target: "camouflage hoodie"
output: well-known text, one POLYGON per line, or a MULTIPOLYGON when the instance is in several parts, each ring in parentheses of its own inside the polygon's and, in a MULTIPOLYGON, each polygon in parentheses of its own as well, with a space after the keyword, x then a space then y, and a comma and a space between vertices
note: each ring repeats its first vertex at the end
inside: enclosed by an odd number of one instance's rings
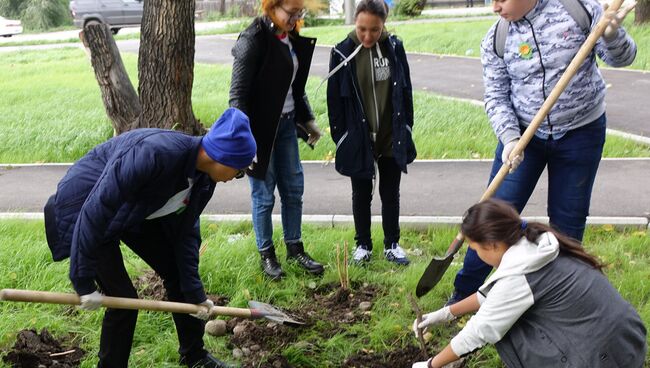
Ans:
MULTIPOLYGON (((520 137, 520 125, 528 126, 586 38, 584 33, 558 0, 538 0, 536 6, 520 20, 510 23, 506 40, 503 59, 496 55, 494 44, 494 35, 496 24, 491 27, 481 44, 481 57, 485 90, 485 107, 494 132, 503 144, 520 137)), ((630 65, 636 56, 636 44, 621 26, 615 39, 609 43, 600 38, 590 56, 585 60, 536 133, 538 137, 545 139, 551 136, 558 140, 568 131, 592 122, 605 112, 605 84, 595 60, 596 53, 608 66, 619 67, 630 65)), ((591 28, 593 30, 604 12, 597 0, 580 0, 591 17, 591 28)))

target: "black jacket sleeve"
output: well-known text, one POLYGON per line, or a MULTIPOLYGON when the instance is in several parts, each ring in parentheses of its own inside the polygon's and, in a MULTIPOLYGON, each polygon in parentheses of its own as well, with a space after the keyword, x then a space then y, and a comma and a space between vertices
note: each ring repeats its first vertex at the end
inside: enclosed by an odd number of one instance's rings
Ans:
POLYGON ((260 58, 262 55, 261 46, 256 36, 256 30, 259 25, 255 23, 253 25, 241 33, 232 50, 233 62, 230 92, 229 106, 237 108, 249 115, 251 106, 248 106, 252 85, 255 78, 261 62, 260 58))
POLYGON ((397 57, 402 61, 404 76, 405 84, 405 88, 403 93, 404 107, 404 112, 406 115, 407 119, 406 121, 408 125, 412 127, 414 123, 413 102, 413 98, 412 85, 410 75, 410 69, 405 51, 402 42, 397 43, 396 51, 397 57))
MULTIPOLYGON (((335 144, 339 141, 345 131, 345 120, 343 115, 344 109, 343 102, 340 95, 340 79, 343 74, 343 70, 340 70, 330 77, 327 83, 327 97, 328 113, 331 135, 332 138, 335 144)), ((334 48, 333 48, 330 56, 329 71, 333 70, 338 64, 340 58, 338 57, 334 48)))

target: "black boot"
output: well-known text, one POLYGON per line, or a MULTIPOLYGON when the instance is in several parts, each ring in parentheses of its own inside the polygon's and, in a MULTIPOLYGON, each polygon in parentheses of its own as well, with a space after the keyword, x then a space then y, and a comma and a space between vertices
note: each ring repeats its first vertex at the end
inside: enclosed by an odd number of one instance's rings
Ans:
POLYGON ((263 272, 273 280, 280 279, 284 274, 284 273, 278 261, 277 260, 274 247, 271 247, 268 249, 260 252, 261 258, 261 264, 263 272))
POLYGON ((304 251, 304 247, 302 242, 297 242, 295 243, 287 244, 287 261, 295 261, 302 267, 312 274, 318 275, 322 274, 324 270, 323 266, 319 263, 315 261, 304 251))

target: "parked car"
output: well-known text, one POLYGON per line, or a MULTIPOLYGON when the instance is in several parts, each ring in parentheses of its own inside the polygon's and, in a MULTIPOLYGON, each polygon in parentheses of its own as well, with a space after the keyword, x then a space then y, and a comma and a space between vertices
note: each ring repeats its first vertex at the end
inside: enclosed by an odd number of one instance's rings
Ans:
POLYGON ((131 26, 140 26, 143 13, 143 0, 71 0, 69 6, 73 19, 74 25, 79 28, 83 28, 91 24, 103 23, 108 25, 115 35, 121 28, 131 26))
POLYGON ((0 17, 0 36, 7 37, 14 35, 19 34, 23 32, 23 28, 20 20, 13 20, 7 19, 1 16, 0 17))

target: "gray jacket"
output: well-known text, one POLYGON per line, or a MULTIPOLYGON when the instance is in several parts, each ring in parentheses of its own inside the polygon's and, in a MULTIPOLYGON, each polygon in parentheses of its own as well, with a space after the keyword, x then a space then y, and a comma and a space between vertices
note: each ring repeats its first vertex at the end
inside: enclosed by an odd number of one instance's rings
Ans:
POLYGON ((464 328, 451 342, 452 349, 458 355, 463 355, 488 343, 494 343, 503 362, 510 368, 566 367, 593 368, 639 368, 643 367, 646 351, 646 329, 638 314, 629 303, 625 301, 602 273, 577 259, 560 253, 557 239, 551 233, 544 233, 533 243, 524 238, 505 253, 498 268, 479 290, 478 299, 481 304, 479 311, 469 320, 464 328))

